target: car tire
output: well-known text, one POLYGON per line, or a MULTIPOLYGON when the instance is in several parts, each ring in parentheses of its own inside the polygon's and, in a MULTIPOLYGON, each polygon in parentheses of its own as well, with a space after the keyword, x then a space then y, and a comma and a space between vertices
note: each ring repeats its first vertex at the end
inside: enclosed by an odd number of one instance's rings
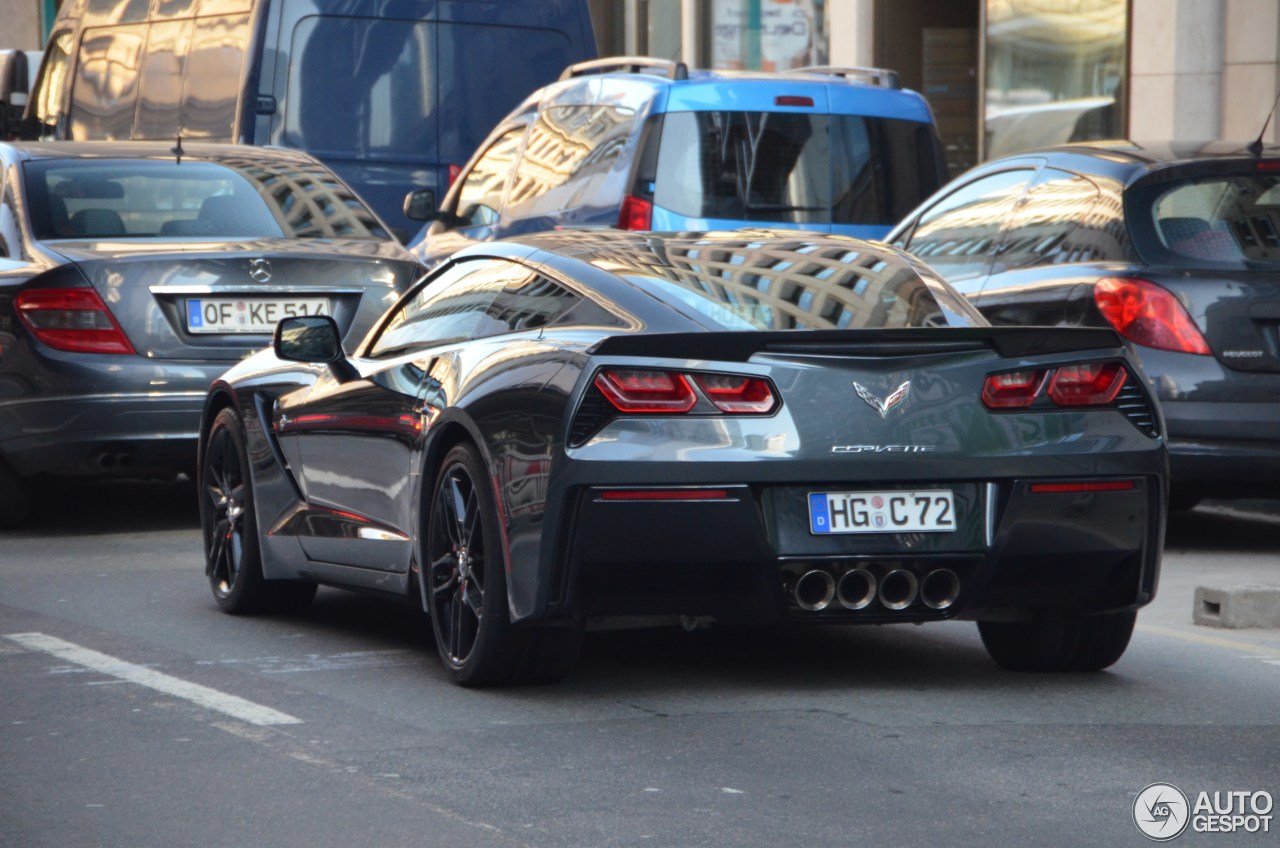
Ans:
POLYGON ((494 495, 480 455, 472 445, 464 443, 453 447, 444 459, 426 507, 425 531, 426 585, 429 611, 438 652, 452 680, 463 686, 478 687, 551 682, 561 679, 573 668, 580 650, 583 629, 579 626, 535 627, 513 626, 510 621, 504 559, 494 495))
POLYGON ((315 583, 296 581, 267 581, 263 574, 244 426, 235 411, 227 407, 218 413, 210 429, 199 474, 199 503, 206 561, 206 572, 215 600, 221 609, 232 614, 243 614, 301 610, 309 604, 316 592, 315 583))
POLYGON ((1035 672, 1084 672, 1099 671, 1115 663, 1123 654, 1130 640, 1136 620, 1136 611, 1125 611, 1086 616, 1043 613, 1029 622, 979 622, 978 627, 984 645, 992 659, 1000 666, 1014 671, 1035 672))
POLYGON ((15 472, 0 459, 0 528, 14 528, 24 525, 29 519, 32 511, 33 493, 30 483, 15 472))

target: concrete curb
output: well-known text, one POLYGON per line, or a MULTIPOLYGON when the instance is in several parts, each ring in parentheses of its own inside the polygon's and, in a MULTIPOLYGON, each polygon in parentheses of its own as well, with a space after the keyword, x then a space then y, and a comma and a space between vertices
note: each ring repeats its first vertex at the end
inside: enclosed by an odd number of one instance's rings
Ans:
POLYGON ((1251 584, 1226 587, 1214 587, 1200 586, 1195 589, 1193 604, 1193 622, 1198 625, 1231 629, 1246 628, 1280 628, 1280 586, 1251 584))

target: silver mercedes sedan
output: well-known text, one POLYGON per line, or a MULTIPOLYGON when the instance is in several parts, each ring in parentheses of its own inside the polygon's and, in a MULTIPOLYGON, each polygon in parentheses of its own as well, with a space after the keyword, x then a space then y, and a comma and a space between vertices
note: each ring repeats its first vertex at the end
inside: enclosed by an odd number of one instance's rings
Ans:
POLYGON ((293 151, 235 146, 160 143, 58 142, 0 145, 0 526, 21 524, 30 510, 30 479, 39 476, 167 476, 194 469, 201 406, 210 383, 234 363, 268 344, 276 321, 286 316, 331 315, 351 350, 422 269, 367 206, 348 187, 310 156, 293 151))

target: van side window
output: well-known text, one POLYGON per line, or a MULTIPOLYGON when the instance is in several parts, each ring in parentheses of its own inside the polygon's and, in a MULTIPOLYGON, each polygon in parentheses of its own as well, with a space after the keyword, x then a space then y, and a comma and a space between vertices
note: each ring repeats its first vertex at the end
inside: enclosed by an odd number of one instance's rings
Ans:
POLYGON ((248 14, 196 18, 187 62, 182 110, 182 136, 232 142, 240 87, 240 72, 250 32, 248 14))
POLYGON ((184 67, 189 48, 193 23, 192 19, 157 22, 151 25, 148 37, 147 54, 142 64, 139 86, 139 99, 134 137, 140 139, 173 139, 181 132, 179 119, 184 67))
POLYGON ((522 126, 511 129, 499 137, 487 150, 463 179, 456 205, 456 213, 460 218, 459 226, 467 227, 492 225, 498 221, 502 198, 507 180, 514 165, 520 142, 527 127, 522 126))
POLYGON ((583 186, 582 180, 605 177, 623 151, 634 125, 635 114, 632 110, 613 106, 576 105, 544 108, 531 130, 507 200, 508 215, 513 218, 525 218, 551 214, 570 207, 574 195, 591 196, 596 194, 583 186))
POLYGON ((437 80, 434 73, 435 24, 421 21, 310 15, 297 23, 292 38, 283 132, 278 142, 322 156, 326 154, 392 155, 401 161, 432 162, 436 157, 436 122, 451 120, 437 105, 437 80))
POLYGON ((125 140, 132 138, 135 108, 138 91, 138 75, 147 35, 147 24, 132 24, 85 30, 82 36, 79 57, 72 86, 69 138, 76 140, 90 139, 125 140))
POLYGON ((46 50, 40 77, 33 92, 33 112, 41 127, 40 138, 51 138, 55 133, 58 121, 65 108, 65 91, 67 76, 70 69, 70 51, 75 38, 72 32, 61 32, 52 37, 46 50))

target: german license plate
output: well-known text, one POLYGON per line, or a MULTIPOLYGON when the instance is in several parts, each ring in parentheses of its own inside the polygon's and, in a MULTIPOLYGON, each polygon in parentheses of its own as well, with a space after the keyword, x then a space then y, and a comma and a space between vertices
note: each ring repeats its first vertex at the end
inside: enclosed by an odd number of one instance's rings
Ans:
POLYGON ((950 490, 919 490, 911 491, 821 492, 809 494, 809 511, 812 534, 951 532, 957 530, 953 494, 950 490))
POLYGON ((281 318, 311 315, 330 315, 330 305, 327 299, 317 298, 261 299, 202 298, 186 300, 187 327, 190 333, 225 334, 271 334, 276 324, 281 318))

